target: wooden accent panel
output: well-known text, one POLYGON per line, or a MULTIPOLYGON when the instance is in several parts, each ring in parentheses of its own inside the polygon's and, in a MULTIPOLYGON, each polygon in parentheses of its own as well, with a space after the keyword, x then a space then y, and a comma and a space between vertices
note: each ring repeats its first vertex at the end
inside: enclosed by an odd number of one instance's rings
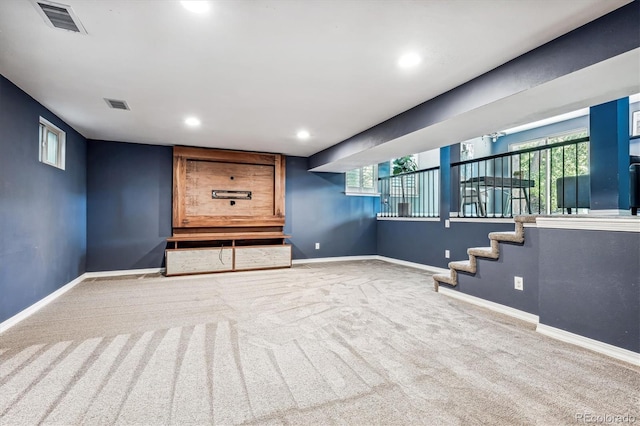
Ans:
POLYGON ((187 160, 186 165, 185 204, 185 215, 190 216, 274 216, 274 183, 275 172, 273 166, 263 165, 228 163, 197 160, 187 160), (212 199, 212 190, 251 191, 251 199, 247 200, 241 199, 232 200, 228 199, 212 199))
POLYGON ((189 147, 179 146, 175 146, 173 151, 175 156, 192 159, 249 164, 275 165, 278 157, 282 157, 278 154, 258 153, 253 152, 235 151, 213 149, 189 147))
POLYGON ((173 221, 174 233, 180 228, 245 227, 283 227, 285 218, 285 161, 282 155, 183 147, 174 147, 173 221), (252 200, 234 200, 212 199, 211 190, 227 190, 252 191, 252 200), (232 181, 229 176, 235 176, 232 181), (233 206, 230 201, 236 201, 233 206))
POLYGON ((166 250, 166 276, 177 275, 213 272, 229 271, 233 270, 233 248, 193 248, 195 249, 166 250))
POLYGON ((177 235, 167 238, 167 242, 184 241, 205 241, 234 240, 249 240, 272 239, 279 239, 290 238, 290 235, 286 235, 281 232, 236 232, 232 233, 208 233, 186 234, 177 235))
POLYGON ((264 269, 282 267, 291 267, 291 245, 282 245, 280 246, 259 246, 235 247, 235 270, 264 269))
POLYGON ((195 227, 185 228, 178 228, 174 229, 173 236, 175 237, 184 235, 193 236, 201 234, 216 235, 219 233, 229 233, 233 234, 240 233, 256 233, 269 232, 282 234, 282 227, 274 226, 276 227, 256 227, 243 226, 239 227, 213 227, 199 228, 195 227))
POLYGON ((276 158, 275 166, 276 174, 279 178, 274 179, 275 195, 275 216, 284 218, 285 214, 285 158, 279 154, 276 158))

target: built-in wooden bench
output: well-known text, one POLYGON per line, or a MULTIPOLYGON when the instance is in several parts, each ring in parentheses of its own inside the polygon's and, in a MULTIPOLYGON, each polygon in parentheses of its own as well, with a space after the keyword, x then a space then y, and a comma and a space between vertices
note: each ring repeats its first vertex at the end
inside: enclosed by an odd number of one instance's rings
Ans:
POLYGON ((174 247, 166 250, 166 276, 191 274, 279 268, 291 266, 291 245, 286 243, 286 239, 291 237, 281 232, 220 232, 216 233, 198 233, 174 235, 166 240, 174 247))

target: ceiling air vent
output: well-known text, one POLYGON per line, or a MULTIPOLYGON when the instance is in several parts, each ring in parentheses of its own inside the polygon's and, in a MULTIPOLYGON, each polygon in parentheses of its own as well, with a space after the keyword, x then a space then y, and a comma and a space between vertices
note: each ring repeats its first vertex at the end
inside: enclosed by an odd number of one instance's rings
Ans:
POLYGON ((87 33, 83 26, 73 11, 70 6, 45 0, 32 0, 36 9, 48 25, 56 28, 86 34, 87 33))
POLYGON ((130 110, 130 109, 126 102, 121 100, 110 99, 104 98, 110 108, 124 110, 130 110))

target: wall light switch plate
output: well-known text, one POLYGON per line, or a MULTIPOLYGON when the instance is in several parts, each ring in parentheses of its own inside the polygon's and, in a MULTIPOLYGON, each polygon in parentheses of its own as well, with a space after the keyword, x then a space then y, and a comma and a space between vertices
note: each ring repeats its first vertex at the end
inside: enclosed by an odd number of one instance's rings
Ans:
POLYGON ((315 243, 315 249, 318 250, 320 249, 320 243, 315 243))
POLYGON ((445 228, 450 228, 450 220, 446 219, 448 220, 445 220, 445 228))
POLYGON ((514 276, 514 289, 519 290, 523 290, 523 277, 514 276))
POLYGON ((445 250, 445 258, 449 259, 450 257, 450 250, 445 250))

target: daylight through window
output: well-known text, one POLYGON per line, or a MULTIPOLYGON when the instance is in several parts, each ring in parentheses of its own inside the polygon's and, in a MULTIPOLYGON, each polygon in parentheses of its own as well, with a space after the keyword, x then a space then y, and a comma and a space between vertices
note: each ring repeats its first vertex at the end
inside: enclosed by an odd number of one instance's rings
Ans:
POLYGON ((372 165, 352 170, 346 173, 346 185, 345 192, 348 194, 375 194, 378 192, 377 185, 377 165, 372 165))
POLYGON ((40 117, 39 128, 39 143, 40 147, 39 152, 39 161, 46 164, 65 170, 65 132, 55 126, 44 118, 40 117))

